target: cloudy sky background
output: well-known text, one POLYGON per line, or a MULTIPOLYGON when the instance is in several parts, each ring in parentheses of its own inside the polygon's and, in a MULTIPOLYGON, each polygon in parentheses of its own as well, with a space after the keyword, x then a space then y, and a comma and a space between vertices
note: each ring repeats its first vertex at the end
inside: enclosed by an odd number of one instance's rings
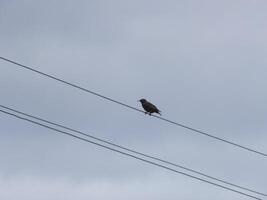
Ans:
MULTIPOLYGON (((139 0, 135 1, 123 0, 104 1, 100 0, 82 1, 72 1, 0 0, 0 55, 113 98, 135 107, 140 107, 137 100, 143 97, 155 103, 162 111, 163 117, 179 122, 266 153, 267 149, 267 105, 266 80, 267 64, 267 2, 246 0, 202 0, 165 1, 139 0)), ((143 200, 148 199, 161 200, 183 199, 187 200, 200 199, 245 199, 242 196, 117 154, 5 115, 0 114, 0 200, 21 200, 116 199, 143 200)), ((0 60, 0 72, 1 104, 66 125, 108 140, 203 172, 266 193, 267 177, 267 163, 266 158, 213 140, 120 106, 25 70, 0 60)))

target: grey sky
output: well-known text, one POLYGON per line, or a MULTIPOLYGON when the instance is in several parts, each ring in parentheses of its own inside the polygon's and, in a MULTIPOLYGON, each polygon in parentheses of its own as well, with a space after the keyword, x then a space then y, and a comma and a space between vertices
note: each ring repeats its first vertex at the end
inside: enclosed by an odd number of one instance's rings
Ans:
MULTIPOLYGON (((267 95, 265 90, 267 69, 267 22, 267 1, 232 0, 219 1, 215 0, 153 1, 149 0, 73 1, 0 0, 0 56, 9 58, 77 84, 136 107, 140 106, 137 100, 143 97, 153 102, 160 108, 164 117, 180 122, 267 153, 266 141, 267 95)), ((244 199, 244 197, 131 159, 64 136, 58 135, 53 132, 0 114, 0 200, 45 200, 92 199, 96 200, 113 199, 145 200, 150 199, 158 200, 187 199, 244 199)), ((60 123, 94 135, 192 168, 266 193, 267 177, 266 171, 267 163, 265 158, 204 137, 192 134, 188 131, 124 108, 22 69, 0 60, 0 72, 1 104, 60 123)))

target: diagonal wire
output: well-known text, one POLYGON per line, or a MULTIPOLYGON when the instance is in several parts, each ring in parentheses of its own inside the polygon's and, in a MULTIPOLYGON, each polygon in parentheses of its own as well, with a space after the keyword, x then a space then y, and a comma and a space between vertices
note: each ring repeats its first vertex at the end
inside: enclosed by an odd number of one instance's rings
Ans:
POLYGON ((138 160, 165 169, 173 172, 179 174, 198 180, 224 189, 227 190, 234 192, 247 197, 259 200, 264 200, 260 198, 228 187, 209 181, 202 178, 201 178, 185 173, 157 163, 149 160, 144 159, 134 155, 118 150, 104 145, 78 136, 65 131, 60 130, 52 127, 20 116, 6 111, 0 109, 0 112, 14 117, 31 123, 48 129, 55 131, 61 134, 67 135, 76 139, 84 141, 98 146, 109 150, 138 160))
POLYGON ((119 145, 108 141, 88 134, 60 124, 38 117, 31 115, 26 113, 0 104, 0 107, 17 113, 34 119, 53 125, 82 135, 102 142, 110 145, 139 155, 167 164, 186 170, 203 176, 220 182, 226 184, 257 194, 264 196, 267 196, 267 194, 260 192, 254 190, 246 187, 240 186, 236 184, 214 177, 198 171, 183 166, 157 157, 151 156, 147 154, 139 152, 135 150, 119 145))
MULTIPOLYGON (((94 95, 104 99, 120 105, 139 112, 145 113, 145 112, 139 109, 108 97, 92 91, 83 87, 77 85, 64 80, 48 74, 32 68, 14 61, 8 59, 0 56, 0 60, 1 59, 7 62, 14 64, 23 68, 42 75, 50 78, 75 88, 94 95)), ((262 156, 267 157, 267 154, 262 152, 236 143, 222 138, 217 136, 212 135, 208 133, 176 122, 159 116, 152 115, 152 116, 161 120, 169 123, 189 130, 197 134, 200 134, 214 139, 231 145, 254 153, 262 156)))

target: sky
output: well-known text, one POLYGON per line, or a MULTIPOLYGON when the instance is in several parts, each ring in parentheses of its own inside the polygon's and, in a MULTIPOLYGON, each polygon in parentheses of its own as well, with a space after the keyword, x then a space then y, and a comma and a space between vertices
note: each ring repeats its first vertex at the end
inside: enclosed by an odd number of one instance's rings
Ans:
MULTIPOLYGON (((211 134, 266 153, 267 129, 267 94, 265 90, 267 67, 267 2, 260 0, 201 0, 168 0, 164 1, 140 0, 133 1, 127 0, 75 0, 42 1, 38 0, 0 0, 0 56, 16 61, 140 109, 139 99, 144 98, 154 103, 162 112, 163 117, 207 132, 211 134)), ((186 200, 229 199, 241 200, 249 198, 139 161, 57 133, 0 113, 0 200, 49 200, 92 199, 165 200, 182 199, 186 200)), ((0 104, 59 123, 95 136, 205 173, 267 194, 267 161, 264 157, 194 133, 184 129, 83 92, 14 65, 0 60, 0 79, 1 99, 0 104)))

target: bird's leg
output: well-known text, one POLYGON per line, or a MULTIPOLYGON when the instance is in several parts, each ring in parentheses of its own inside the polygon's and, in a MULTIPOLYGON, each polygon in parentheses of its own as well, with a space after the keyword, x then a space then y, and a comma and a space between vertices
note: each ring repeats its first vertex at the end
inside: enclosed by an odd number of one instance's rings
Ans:
POLYGON ((151 113, 148 114, 151 116, 151 113))
POLYGON ((145 112, 145 114, 148 114, 148 112, 145 112))

